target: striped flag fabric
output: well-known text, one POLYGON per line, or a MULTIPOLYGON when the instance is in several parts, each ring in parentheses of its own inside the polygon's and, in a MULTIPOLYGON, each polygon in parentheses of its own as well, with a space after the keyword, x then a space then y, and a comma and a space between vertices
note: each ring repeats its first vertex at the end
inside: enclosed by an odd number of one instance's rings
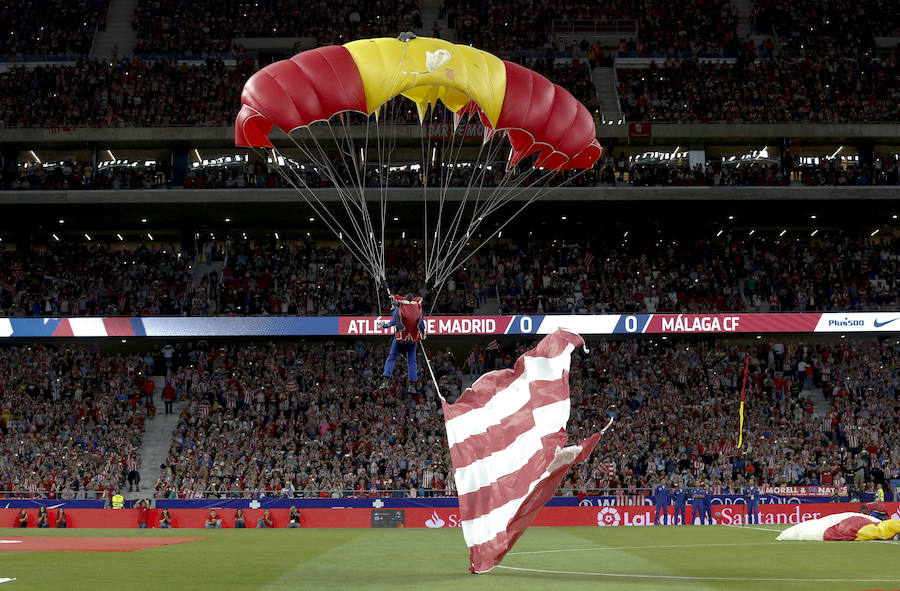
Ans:
POLYGON ((565 429, 570 413, 569 383, 568 378, 572 351, 585 344, 579 335, 560 329, 548 335, 532 350, 519 357, 512 369, 493 371, 481 376, 453 405, 441 398, 458 495, 462 530, 470 553, 470 570, 475 573, 487 572, 498 564, 552 496, 569 467, 576 462, 586 459, 597 443, 600 433, 596 433, 578 445, 568 447, 565 429))
POLYGON ((486 350, 499 350, 499 345, 496 339, 494 339, 490 341, 486 347, 486 350))

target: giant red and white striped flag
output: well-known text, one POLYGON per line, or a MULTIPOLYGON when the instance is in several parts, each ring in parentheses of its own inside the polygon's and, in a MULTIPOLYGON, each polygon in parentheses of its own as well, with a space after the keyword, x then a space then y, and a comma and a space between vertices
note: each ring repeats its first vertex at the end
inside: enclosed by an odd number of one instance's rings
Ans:
POLYGON ((565 429, 570 413, 570 402, 568 377, 572 351, 585 343, 578 334, 559 329, 543 339, 536 347, 519 358, 513 369, 493 371, 482 376, 452 405, 442 398, 442 402, 459 501, 463 533, 470 551, 471 571, 477 573, 489 571, 498 564, 552 496, 568 468, 589 455, 599 439, 599 432, 578 445, 566 447, 567 439, 565 429))

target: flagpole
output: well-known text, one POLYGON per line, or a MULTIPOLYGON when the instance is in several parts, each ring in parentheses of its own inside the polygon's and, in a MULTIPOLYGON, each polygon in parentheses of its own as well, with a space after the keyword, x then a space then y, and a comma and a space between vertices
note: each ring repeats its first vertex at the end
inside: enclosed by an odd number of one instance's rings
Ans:
POLYGON ((739 421, 739 441, 737 447, 738 450, 742 445, 742 441, 744 418, 744 403, 746 383, 749 369, 749 363, 750 357, 749 350, 746 354, 746 364, 744 373, 740 398, 739 421))
POLYGON ((425 348, 424 346, 424 342, 420 340, 419 343, 421 347, 425 361, 429 371, 429 373, 434 384, 436 392, 439 398, 443 398, 440 392, 438 384, 425 348))

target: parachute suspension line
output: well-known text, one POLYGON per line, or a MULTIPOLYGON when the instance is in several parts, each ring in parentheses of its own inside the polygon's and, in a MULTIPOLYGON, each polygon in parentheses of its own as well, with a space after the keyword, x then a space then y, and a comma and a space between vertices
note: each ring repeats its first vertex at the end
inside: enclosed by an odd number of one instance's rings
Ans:
MULTIPOLYGON (((289 167, 285 168, 278 163, 279 154, 276 149, 272 147, 271 155, 275 169, 282 177, 307 203, 322 219, 330 230, 337 235, 341 229, 340 224, 317 197, 301 175, 289 167), (294 173, 296 180, 290 176, 290 172, 294 173)), ((368 267, 364 259, 361 246, 353 241, 350 236, 350 243, 355 248, 348 248, 352 256, 363 266, 368 267)), ((267 156, 266 152, 254 148, 254 152, 264 160, 267 156)))
POLYGON ((310 136, 327 165, 336 187, 339 191, 340 199, 350 223, 356 232, 360 243, 366 247, 367 258, 370 262, 370 272, 377 277, 383 275, 383 270, 379 267, 375 241, 367 231, 365 224, 366 206, 364 200, 358 204, 353 197, 360 189, 347 186, 348 181, 352 181, 352 172, 346 158, 344 150, 334 135, 330 122, 328 122, 329 131, 341 157, 341 161, 347 173, 348 179, 342 178, 328 157, 327 151, 323 149, 317 138, 310 128, 306 128, 310 136), (362 222, 353 213, 358 212, 362 222))
POLYGON ((491 142, 492 146, 485 155, 484 143, 480 149, 477 160, 474 164, 476 170, 465 190, 463 196, 462 201, 440 250, 437 262, 434 266, 434 271, 437 276, 443 275, 447 263, 452 261, 453 254, 458 245, 465 246, 474 231, 480 224, 484 216, 484 211, 489 201, 501 195, 502 187, 511 174, 508 170, 497 187, 484 188, 484 179, 487 173, 487 166, 496 159, 502 146, 502 142, 491 142), (461 241, 457 239, 465 214, 466 204, 474 190, 475 196, 472 213, 466 227, 466 234, 461 241), (486 188, 489 198, 485 203, 481 203, 481 196, 486 188), (485 159, 482 164, 481 158, 484 153, 485 159), (476 169, 480 166, 481 170, 476 169))
MULTIPOLYGON (((492 141, 492 148, 485 153, 485 143, 481 144, 478 155, 473 165, 474 169, 473 174, 465 189, 462 199, 445 237, 438 254, 444 252, 443 256, 439 257, 434 273, 439 274, 446 263, 446 259, 449 254, 459 232, 465 213, 466 205, 475 186, 476 188, 472 215, 467 227, 467 234, 463 243, 468 241, 474 231, 480 223, 482 215, 479 211, 479 202, 484 188, 484 181, 489 163, 494 161, 499 152, 501 143, 492 141), (485 159, 482 164, 481 158, 484 153, 485 159)), ((491 195, 496 194, 499 188, 487 191, 491 195)))
POLYGON ((420 340, 419 343, 421 347, 424 359, 428 368, 431 379, 434 385, 435 391, 439 398, 443 398, 440 392, 440 388, 425 348, 424 342, 420 340))
MULTIPOLYGON (((383 122, 376 120, 376 131, 380 126, 384 126, 379 135, 381 142, 378 147, 379 157, 383 167, 379 172, 381 231, 381 248, 382 264, 386 270, 386 258, 385 254, 386 242, 386 229, 388 210, 388 203, 390 183, 390 169, 393 153, 396 147, 396 133, 388 133, 388 125, 392 129, 396 129, 397 122, 401 111, 401 101, 397 99, 387 103, 385 107, 385 116, 383 122)), ((388 290, 389 296, 392 291, 388 290)))
POLYGON ((341 161, 348 174, 351 186, 349 191, 358 201, 358 207, 360 214, 360 220, 354 220, 348 209, 348 215, 365 243, 365 237, 369 238, 368 242, 372 256, 373 266, 376 271, 375 276, 384 278, 385 270, 382 262, 384 257, 379 255, 379 250, 366 200, 364 183, 360 171, 360 164, 361 158, 357 159, 356 147, 349 134, 345 121, 345 117, 341 116, 341 123, 344 142, 339 141, 334 132, 334 129, 329 120, 328 126, 332 139, 341 156, 341 161), (356 184, 352 183, 355 176, 356 184), (345 149, 341 146, 347 145, 345 149))
MULTIPOLYGON (((305 128, 317 150, 315 154, 290 133, 289 135, 296 146, 315 162, 327 171, 329 177, 333 182, 341 204, 355 233, 355 243, 360 250, 360 254, 366 261, 364 266, 374 277, 380 277, 384 274, 379 267, 378 258, 373 248, 373 242, 360 225, 357 216, 359 206, 353 198, 351 190, 347 186, 346 181, 338 172, 330 160, 327 151, 323 149, 311 128, 305 128), (316 154, 322 158, 316 158, 316 154)), ((341 231, 338 235, 343 242, 343 234, 354 235, 342 226, 333 213, 329 212, 329 214, 341 231)), ((327 209, 323 203, 323 209, 327 209)))
MULTIPOLYGON (((564 186, 582 176, 588 170, 582 170, 571 177, 563 181, 560 185, 553 187, 543 186, 538 188, 532 196, 502 224, 497 228, 484 240, 475 248, 448 270, 445 274, 444 281, 454 272, 458 269, 470 258, 479 251, 494 238, 522 212, 526 208, 532 203, 553 189, 564 186)), ((552 178, 559 171, 547 171, 539 181, 547 177, 552 178)), ((522 193, 525 189, 521 189, 514 197, 522 193)))
MULTIPOLYGON (((435 262, 440 260, 439 256, 446 239, 446 234, 442 237, 443 212, 454 171, 464 144, 464 140, 461 136, 454 154, 457 137, 456 129, 452 129, 452 126, 448 126, 450 137, 450 144, 449 149, 442 149, 441 168, 441 180, 438 203, 438 222, 435 229, 435 240, 432 246, 432 266, 431 273, 426 273, 429 277, 433 277, 437 270, 434 266, 435 262)), ((454 217, 458 217, 464 209, 465 201, 458 208, 454 217)))
MULTIPOLYGON (((427 289, 431 272, 431 261, 429 247, 430 234, 428 221, 429 219, 428 204, 429 182, 431 174, 431 160, 430 155, 432 150, 431 141, 430 124, 427 128, 423 123, 420 133, 422 152, 422 170, 423 184, 422 197, 424 215, 423 238, 424 267, 425 271, 424 281, 427 289)), ((434 299, 436 299, 437 293, 435 290, 434 299)))

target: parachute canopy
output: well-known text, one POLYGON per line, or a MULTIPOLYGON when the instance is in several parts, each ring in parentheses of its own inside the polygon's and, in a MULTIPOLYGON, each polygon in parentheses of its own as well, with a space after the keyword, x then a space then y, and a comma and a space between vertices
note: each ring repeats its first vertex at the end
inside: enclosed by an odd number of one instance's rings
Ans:
POLYGON ((416 103, 421 119, 428 106, 440 101, 453 113, 476 111, 488 129, 507 131, 512 148, 510 163, 515 164, 534 152, 541 153, 534 166, 556 170, 590 168, 603 152, 596 138, 595 123, 588 110, 567 91, 533 71, 480 50, 431 38, 415 38, 407 43, 390 37, 355 41, 339 46, 328 46, 307 51, 265 67, 249 79, 242 92, 242 107, 235 124, 235 141, 238 146, 273 147, 268 137, 273 125, 288 132, 351 110, 373 116, 390 98, 401 95, 416 103), (440 50, 449 53, 449 60, 431 72, 425 61, 440 50))
POLYGON ((555 187, 571 181, 591 168, 602 154, 591 113, 567 91, 531 70, 471 47, 408 34, 403 40, 386 38, 353 41, 342 46, 321 47, 269 65, 250 77, 242 91, 242 106, 235 123, 235 144, 256 149, 276 168, 380 284, 387 284, 385 255, 386 229, 399 222, 396 214, 388 215, 388 191, 399 165, 416 172, 410 186, 418 191, 410 201, 424 205, 423 233, 407 225, 401 235, 422 243, 424 285, 436 291, 480 247, 503 230, 526 206, 555 187), (290 139, 284 150, 275 147, 269 137, 276 126, 290 139), (422 146, 410 146, 410 140, 419 140, 422 146), (417 135, 409 123, 417 124, 417 135))

